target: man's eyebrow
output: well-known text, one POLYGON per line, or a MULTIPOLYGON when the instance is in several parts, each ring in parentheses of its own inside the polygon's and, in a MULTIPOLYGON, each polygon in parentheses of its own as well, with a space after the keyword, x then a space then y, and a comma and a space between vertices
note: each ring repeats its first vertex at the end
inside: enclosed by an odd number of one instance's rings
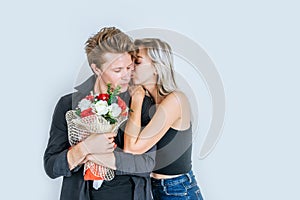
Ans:
MULTIPOLYGON (((123 68, 123 66, 116 66, 112 65, 111 68, 114 69, 123 68)), ((126 67, 132 66, 130 65, 133 65, 133 62, 132 62, 127 66, 126 67)))

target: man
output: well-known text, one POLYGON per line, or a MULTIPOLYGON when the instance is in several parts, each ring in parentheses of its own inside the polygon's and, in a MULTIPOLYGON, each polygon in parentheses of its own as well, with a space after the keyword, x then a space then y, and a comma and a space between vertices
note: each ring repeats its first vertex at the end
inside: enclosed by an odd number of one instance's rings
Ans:
MULTIPOLYGON (((56 106, 53 116, 48 144, 44 156, 44 164, 47 175, 52 178, 63 176, 63 181, 60 200, 77 200, 99 199, 103 200, 126 199, 151 199, 150 190, 149 175, 154 166, 155 157, 155 153, 151 151, 142 155, 137 155, 127 154, 118 149, 113 152, 113 133, 103 134, 92 134, 82 142, 70 147, 68 136, 67 124, 65 118, 65 113, 69 110, 73 109, 77 106, 79 101, 89 94, 91 90, 95 93, 106 93, 107 89, 107 83, 111 83, 112 87, 121 86, 121 92, 120 97, 129 103, 130 96, 127 91, 133 67, 133 42, 126 34, 113 27, 101 29, 97 34, 89 38, 86 44, 86 51, 89 64, 95 75, 76 88, 77 92, 61 97, 56 106), (117 169, 115 178, 110 181, 104 181, 101 187, 96 191, 92 186, 92 181, 83 181, 83 165, 87 160, 96 161, 113 169, 117 169)), ((149 97, 145 97, 143 107, 142 122, 144 126, 151 120, 148 112, 152 102, 149 97)), ((115 141, 118 147, 123 147, 123 133, 120 129, 115 141)))

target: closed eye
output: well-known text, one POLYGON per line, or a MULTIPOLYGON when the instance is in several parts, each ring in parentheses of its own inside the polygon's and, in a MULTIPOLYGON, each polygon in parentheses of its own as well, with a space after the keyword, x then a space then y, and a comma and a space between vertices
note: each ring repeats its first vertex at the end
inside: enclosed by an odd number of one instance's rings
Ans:
POLYGON ((114 72, 121 72, 121 68, 116 68, 115 67, 114 72))

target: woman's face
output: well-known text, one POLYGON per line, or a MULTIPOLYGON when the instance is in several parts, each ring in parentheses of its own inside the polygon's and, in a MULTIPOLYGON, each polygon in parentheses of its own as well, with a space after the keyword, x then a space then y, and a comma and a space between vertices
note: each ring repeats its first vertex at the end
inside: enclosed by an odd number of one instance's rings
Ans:
POLYGON ((132 80, 134 84, 139 85, 155 84, 156 83, 155 74, 155 69, 152 62, 150 58, 147 54, 147 52, 145 48, 140 48, 135 61, 135 65, 134 70, 132 74, 132 80))

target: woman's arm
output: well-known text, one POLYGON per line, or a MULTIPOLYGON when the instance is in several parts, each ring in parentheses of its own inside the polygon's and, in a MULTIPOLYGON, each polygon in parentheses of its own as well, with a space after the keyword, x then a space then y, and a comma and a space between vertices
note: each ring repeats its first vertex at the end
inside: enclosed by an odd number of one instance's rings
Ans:
MULTIPOLYGON (((125 131, 125 142, 124 149, 125 151, 137 154, 141 154, 147 151, 161 139, 168 130, 175 122, 181 118, 182 114, 182 108, 181 103, 182 95, 181 93, 173 92, 166 97, 160 104, 157 109, 153 117, 147 126, 140 132, 140 122, 136 119, 138 119, 139 112, 132 112, 130 116, 132 118, 128 122, 125 131)), ((132 108, 139 109, 136 111, 140 111, 140 101, 132 101, 132 108)))
POLYGON ((142 93, 132 96, 130 108, 132 110, 129 114, 129 117, 125 128, 124 141, 124 151, 126 152, 130 152, 130 144, 135 142, 138 139, 141 128, 142 107, 143 97, 146 95, 145 94, 140 94, 142 93))

